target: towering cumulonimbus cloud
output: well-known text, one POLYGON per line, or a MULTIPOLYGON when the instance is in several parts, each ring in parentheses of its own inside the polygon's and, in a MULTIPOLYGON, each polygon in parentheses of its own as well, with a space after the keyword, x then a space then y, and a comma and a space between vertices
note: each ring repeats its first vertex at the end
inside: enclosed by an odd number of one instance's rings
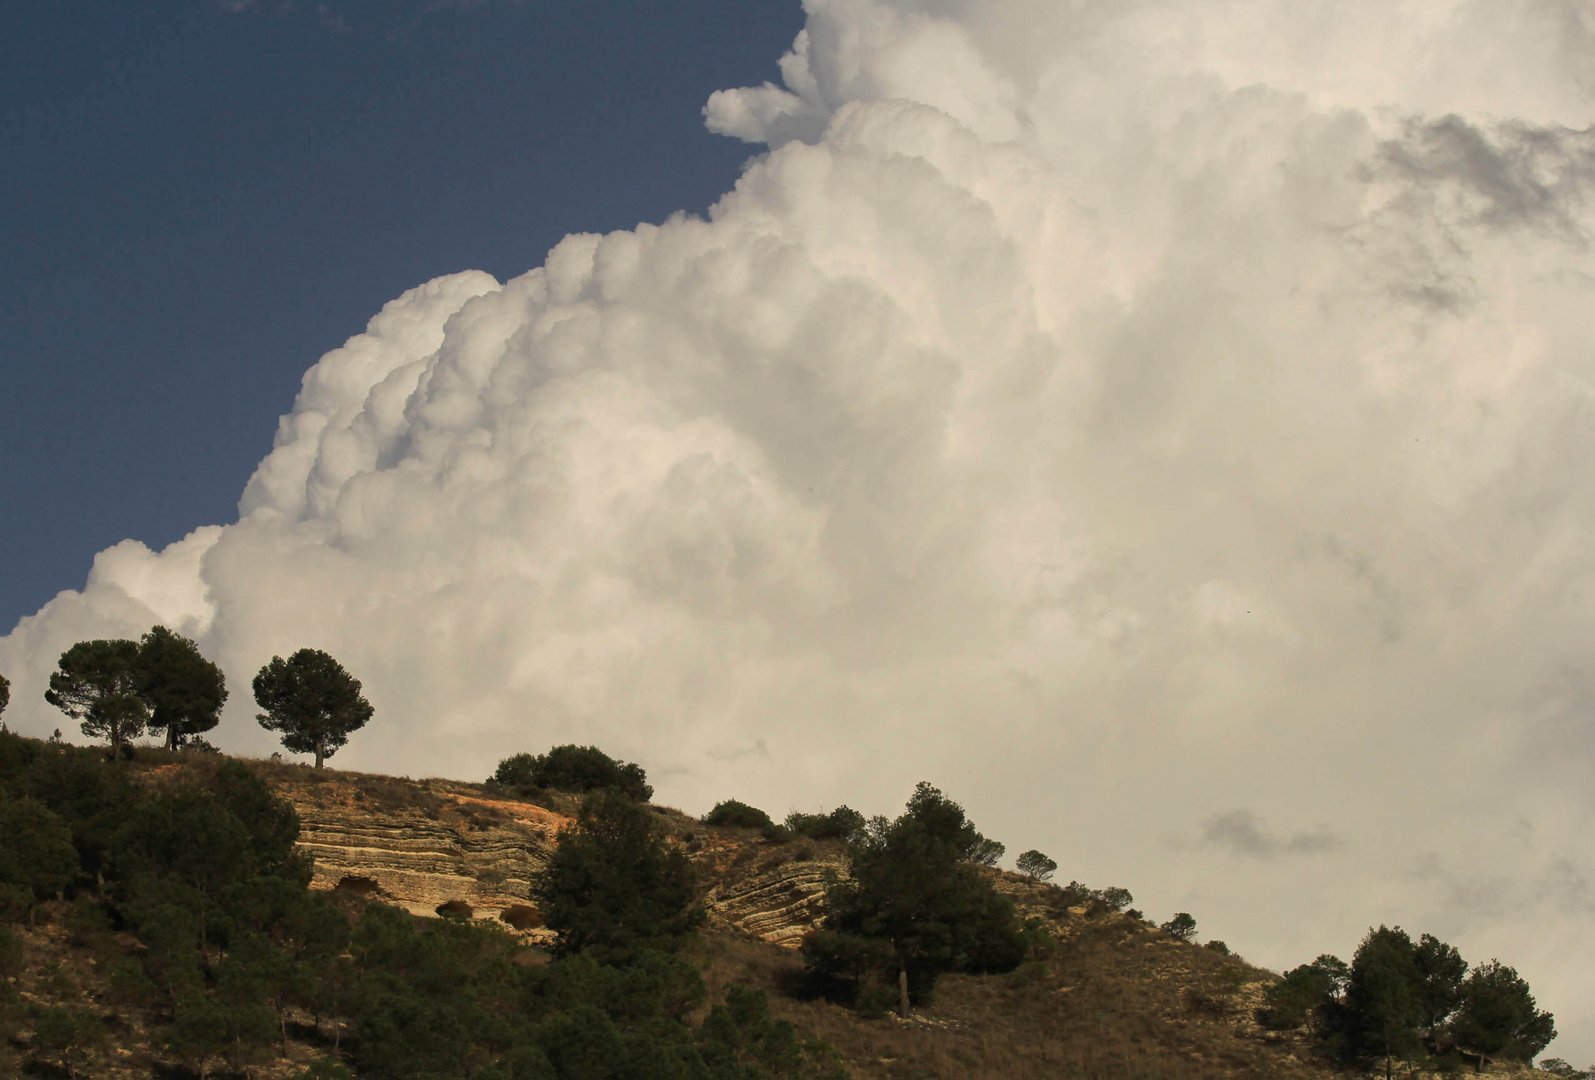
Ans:
POLYGON ((1276 966, 1351 949, 1369 923, 1398 922, 1516 964, 1562 1021, 1564 1056, 1595 1055, 1583 956, 1595 933, 1594 790, 1595 461, 1595 134, 1595 18, 1574 0, 1028 2, 807 0, 808 20, 773 85, 717 92, 705 108, 709 129, 767 147, 708 216, 564 239, 542 266, 503 284, 480 272, 443 277, 406 293, 313 367, 230 525, 204 528, 157 554, 129 540, 99 555, 89 579, 0 640, 15 725, 44 732, 57 722, 37 700, 56 655, 75 640, 173 625, 224 663, 235 691, 219 740, 258 753, 270 745, 251 722, 246 680, 273 653, 326 647, 364 680, 378 716, 338 761, 365 768, 476 777, 509 752, 580 740, 645 763, 665 799, 697 809, 734 795, 779 812, 846 801, 884 812, 927 777, 964 802, 987 834, 1053 854, 1069 877, 1132 886, 1149 912, 1192 910, 1205 930, 1276 966))

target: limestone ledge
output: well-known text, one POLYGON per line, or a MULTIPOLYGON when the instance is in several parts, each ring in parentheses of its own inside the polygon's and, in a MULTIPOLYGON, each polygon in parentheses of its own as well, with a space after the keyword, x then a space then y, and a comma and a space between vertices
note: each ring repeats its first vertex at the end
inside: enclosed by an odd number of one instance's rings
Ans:
POLYGON ((714 883, 707 894, 706 907, 712 917, 761 940, 788 948, 798 948, 806 935, 820 923, 824 912, 824 892, 827 882, 845 871, 841 860, 792 860, 742 876, 728 876, 714 883))
POLYGON ((421 916, 452 914, 502 922, 536 939, 547 936, 530 895, 531 880, 548 861, 559 831, 570 819, 551 811, 524 803, 487 799, 415 782, 413 800, 395 799, 391 783, 378 797, 365 794, 357 778, 313 782, 278 782, 278 792, 294 806, 301 823, 299 847, 313 858, 312 889, 343 890, 384 901, 421 916))

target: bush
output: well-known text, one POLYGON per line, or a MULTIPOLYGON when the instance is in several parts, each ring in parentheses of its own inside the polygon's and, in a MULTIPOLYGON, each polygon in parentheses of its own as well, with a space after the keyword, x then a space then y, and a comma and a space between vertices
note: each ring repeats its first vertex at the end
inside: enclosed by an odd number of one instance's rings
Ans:
POLYGON ((568 744, 555 747, 543 755, 517 754, 501 761, 488 783, 527 794, 542 788, 574 793, 584 793, 601 790, 614 790, 638 802, 646 802, 654 791, 646 780, 646 773, 640 766, 615 760, 596 747, 568 744))
POLYGON ((1038 850, 1032 849, 1021 854, 1016 861, 1017 871, 1035 882, 1046 882, 1057 869, 1057 862, 1038 850))
POLYGON ((1178 912, 1170 920, 1160 925, 1161 930, 1177 940, 1182 941, 1189 941, 1196 931, 1196 921, 1188 912, 1178 912))
POLYGON ((786 818, 785 827, 790 833, 813 839, 846 839, 864 828, 866 820, 862 814, 844 804, 827 813, 808 814, 794 811, 786 818))
POLYGON ((720 802, 702 818, 705 825, 768 830, 776 827, 766 812, 743 802, 733 799, 720 802))
POLYGON ((1105 889, 1092 891, 1089 906, 1093 914, 1124 911, 1133 901, 1133 897, 1129 890, 1119 887, 1111 886, 1105 889))

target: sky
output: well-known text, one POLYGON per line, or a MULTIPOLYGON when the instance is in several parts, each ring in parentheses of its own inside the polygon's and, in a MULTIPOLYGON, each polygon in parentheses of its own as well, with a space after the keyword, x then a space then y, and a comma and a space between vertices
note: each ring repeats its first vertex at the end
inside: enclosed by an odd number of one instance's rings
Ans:
POLYGON ((922 778, 961 801, 986 835, 1057 858, 1061 877, 1129 887, 1154 919, 1189 910, 1202 934, 1276 969, 1353 949, 1369 925, 1398 924, 1516 966, 1560 1022, 1559 1056, 1595 1060, 1595 999, 1584 959, 1595 944, 1595 676, 1594 265, 1594 17, 1574 0, 1004 2, 880 0, 674 6, 642 25, 621 5, 230 3, 150 18, 29 13, 6 73, 6 236, 5 609, 16 624, 0 643, 18 731, 69 728, 38 699, 56 655, 76 640, 172 625, 223 665, 234 693, 215 741, 257 755, 273 744, 252 722, 247 680, 271 655, 324 647, 362 679, 377 715, 332 764, 413 775, 484 776, 508 753, 582 741, 645 765, 662 801, 700 812, 730 796, 767 808, 895 810, 922 778))

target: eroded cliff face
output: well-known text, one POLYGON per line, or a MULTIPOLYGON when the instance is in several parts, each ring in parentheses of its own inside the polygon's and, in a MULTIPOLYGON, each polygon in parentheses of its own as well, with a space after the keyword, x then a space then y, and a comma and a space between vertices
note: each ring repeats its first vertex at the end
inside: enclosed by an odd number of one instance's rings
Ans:
POLYGON ((500 921, 533 937, 548 936, 529 893, 532 878, 548 861, 559 831, 572 819, 553 810, 523 802, 490 798, 466 786, 436 781, 407 781, 342 774, 315 774, 306 770, 302 777, 273 778, 279 794, 293 804, 301 820, 300 846, 314 861, 313 889, 339 889, 382 900, 422 916, 456 915, 500 921))
MULTIPOLYGON (((278 792, 294 806, 301 820, 300 846, 314 861, 313 889, 342 890, 396 905, 420 916, 452 915, 499 921, 537 941, 551 938, 530 895, 532 881, 556 848, 558 831, 573 821, 569 814, 527 802, 497 798, 478 786, 444 781, 417 781, 282 768, 271 779, 278 792)), ((688 852, 698 872, 708 918, 763 941, 795 949, 822 916, 824 886, 829 876, 846 872, 840 852, 821 845, 767 846, 754 833, 743 836, 704 828, 682 815, 663 811, 661 820, 688 852)))

